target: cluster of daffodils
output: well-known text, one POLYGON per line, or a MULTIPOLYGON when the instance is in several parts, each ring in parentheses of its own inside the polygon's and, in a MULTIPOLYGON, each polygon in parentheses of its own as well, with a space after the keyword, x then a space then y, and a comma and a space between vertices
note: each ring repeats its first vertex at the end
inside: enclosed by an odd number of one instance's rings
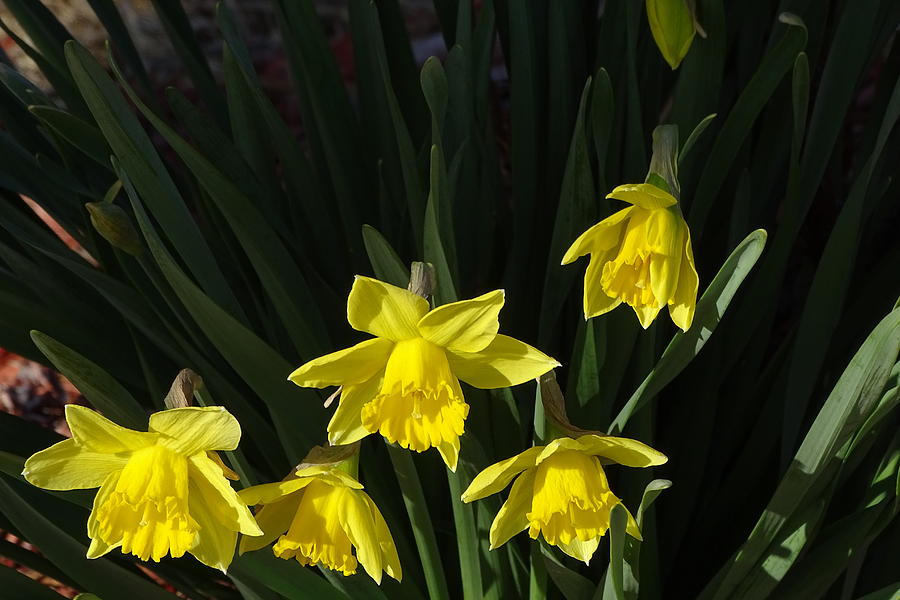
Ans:
MULTIPOLYGON (((180 407, 152 414, 146 432, 123 428, 87 408, 69 405, 65 414, 73 436, 28 458, 23 474, 30 483, 49 490, 99 488, 87 524, 89 559, 118 548, 145 561, 191 554, 206 565, 225 571, 232 561, 239 533, 241 553, 270 546, 275 556, 352 575, 361 566, 379 584, 383 573, 399 581, 402 569, 387 522, 358 479, 359 440, 376 433, 388 442, 419 453, 435 448, 451 471, 456 469, 469 408, 460 382, 482 389, 515 386, 550 372, 560 363, 527 344, 497 332, 505 295, 500 289, 469 300, 433 307, 423 295, 360 275, 348 295, 347 318, 352 329, 374 336, 349 348, 313 359, 288 376, 298 386, 321 388, 338 386, 339 401, 327 429, 329 447, 317 447, 282 481, 235 490, 229 480, 238 479, 216 453, 237 449, 241 433, 237 420, 222 407, 180 407)), ((525 529, 532 539, 542 538, 577 559, 588 563, 609 527, 611 510, 622 502, 610 489, 602 462, 643 468, 664 463, 667 457, 638 441, 584 431, 557 419, 547 442, 485 468, 471 483, 461 499, 468 503, 512 487, 490 529, 491 548, 497 548, 525 529)), ((563 258, 563 265, 590 253, 584 284, 584 318, 601 315, 624 303, 630 306, 645 329, 666 306, 674 324, 686 331, 692 324, 698 286, 689 232, 674 195, 651 182, 617 187, 608 197, 631 204, 578 236, 563 258)), ((627 533, 640 539, 639 527, 628 512, 627 533)))

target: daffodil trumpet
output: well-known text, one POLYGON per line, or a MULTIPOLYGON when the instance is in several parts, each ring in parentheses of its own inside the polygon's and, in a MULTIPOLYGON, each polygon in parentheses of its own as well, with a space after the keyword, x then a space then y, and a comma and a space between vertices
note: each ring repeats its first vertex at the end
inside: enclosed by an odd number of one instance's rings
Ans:
POLYGON ((306 387, 341 386, 339 404, 328 426, 329 442, 334 445, 349 444, 377 431, 388 441, 418 452, 436 447, 449 469, 456 470, 460 444, 469 407, 464 398, 459 381, 484 389, 512 386, 533 379, 559 365, 557 361, 525 343, 499 333, 499 313, 504 303, 504 291, 496 290, 473 299, 448 304, 432 309, 425 298, 410 291, 367 277, 357 276, 348 297, 347 316, 352 328, 375 336, 351 347, 311 360, 288 376, 295 384, 306 387))
POLYGON ((283 559, 293 559, 305 566, 319 565, 348 576, 356 573, 360 563, 369 576, 380 585, 383 572, 400 581, 402 572, 395 544, 382 514, 357 479, 358 444, 333 448, 316 447, 298 468, 280 482, 254 486, 241 491, 239 496, 248 505, 259 505, 256 518, 264 533, 258 538, 241 538, 240 553, 257 550, 273 542, 273 555, 283 559))
POLYGON ((87 524, 87 533, 91 540, 87 553, 88 558, 97 558, 117 548, 142 560, 158 561, 168 555, 176 558, 189 553, 208 566, 226 571, 232 560, 238 533, 251 536, 261 535, 262 531, 227 479, 237 477, 223 462, 216 452, 236 449, 241 435, 240 426, 234 417, 221 406, 176 408, 151 414, 148 432, 125 429, 85 406, 67 405, 65 415, 73 437, 34 454, 25 462, 23 476, 33 485, 50 490, 65 490, 99 488, 87 524))

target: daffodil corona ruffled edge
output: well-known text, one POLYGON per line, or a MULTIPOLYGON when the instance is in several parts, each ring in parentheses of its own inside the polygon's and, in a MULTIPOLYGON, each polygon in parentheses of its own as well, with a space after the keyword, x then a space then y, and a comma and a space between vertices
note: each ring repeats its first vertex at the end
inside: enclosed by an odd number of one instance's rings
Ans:
MULTIPOLYGON (((564 437, 553 440, 545 446, 535 446, 511 458, 489 466, 476 477, 462 495, 463 502, 471 502, 501 491, 514 480, 509 496, 494 519, 490 532, 491 549, 501 546, 518 533, 526 529, 533 540, 542 534, 546 541, 574 558, 588 563, 609 527, 611 509, 622 502, 610 489, 599 457, 630 467, 645 467, 663 464, 668 460, 663 454, 638 441, 626 438, 588 434, 576 438, 564 437)), ((626 532, 640 540, 640 531, 629 511, 626 532)))
POLYGON ((328 426, 329 442, 335 445, 352 443, 372 433, 379 433, 389 441, 418 452, 437 447, 449 469, 456 470, 460 439, 469 410, 458 381, 483 389, 507 387, 533 379, 559 365, 557 361, 524 343, 499 333, 499 313, 504 303, 504 291, 496 290, 473 299, 448 304, 432 309, 424 298, 404 289, 367 277, 357 276, 348 298, 347 320, 354 329, 377 336, 351 347, 317 358, 299 367, 288 377, 295 384, 306 387, 341 386, 339 404, 328 426))
POLYGON ((319 565, 349 575, 356 573, 359 564, 380 585, 383 572, 399 581, 402 575, 398 554, 387 524, 377 507, 357 480, 339 467, 328 465, 317 465, 297 470, 282 482, 259 485, 240 491, 240 497, 248 506, 261 505, 255 516, 264 533, 259 538, 241 538, 240 553, 259 549, 274 541, 273 552, 279 558, 296 560, 302 565, 319 565))
POLYGON ((225 476, 233 473, 223 465, 215 451, 235 450, 241 435, 239 423, 222 407, 191 407, 166 410, 150 415, 148 433, 123 428, 85 406, 67 405, 66 419, 73 436, 31 456, 24 465, 23 475, 32 485, 51 490, 89 489, 99 487, 88 522, 88 533, 91 543, 87 553, 88 558, 97 558, 116 548, 145 560, 158 561, 166 555, 177 557, 189 552, 206 565, 225 571, 232 561, 238 532, 252 536, 262 535, 262 531, 225 476))
POLYGON ((699 282, 692 251, 690 232, 673 195, 650 183, 617 186, 607 197, 627 202, 633 205, 615 213, 587 230, 575 240, 562 259, 562 264, 569 264, 585 254, 591 254, 584 281, 584 318, 602 315, 623 303, 631 306, 645 330, 651 324, 663 307, 668 306, 670 316, 675 324, 686 332, 693 322, 699 282))

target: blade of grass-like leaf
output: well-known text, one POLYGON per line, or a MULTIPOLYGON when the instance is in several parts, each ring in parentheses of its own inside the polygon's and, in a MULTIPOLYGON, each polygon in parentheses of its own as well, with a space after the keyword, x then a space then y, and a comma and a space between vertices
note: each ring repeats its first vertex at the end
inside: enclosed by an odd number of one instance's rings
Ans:
POLYGON ((559 263, 566 249, 576 238, 592 224, 595 218, 595 192, 589 154, 586 119, 592 79, 588 78, 582 93, 568 154, 556 214, 545 275, 541 307, 538 339, 546 346, 552 333, 558 324, 559 314, 573 282, 578 275, 575 269, 561 267, 559 263))
POLYGON ((702 119, 706 115, 716 110, 722 97, 721 90, 725 72, 725 63, 729 53, 725 9, 725 2, 721 0, 697 0, 695 5, 706 33, 704 37, 696 36, 689 52, 680 66, 674 91, 672 113, 670 122, 677 124, 681 132, 687 131, 702 119))
POLYGON ((610 524, 609 528, 610 544, 610 553, 609 566, 606 578, 607 585, 605 587, 603 599, 626 600, 624 585, 624 561, 627 518, 627 511, 618 503, 610 512, 610 524), (607 593, 608 589, 612 593, 607 593))
POLYGON ((66 56, 74 78, 108 143, 168 238, 207 294, 242 322, 246 323, 246 318, 217 265, 211 252, 153 145, 113 82, 86 50, 75 42, 67 42, 66 56))
MULTIPOLYGON (((66 68, 66 63, 63 53, 63 45, 73 37, 47 7, 43 3, 32 0, 11 0, 3 3, 13 15, 33 43, 34 47, 27 44, 11 31, 6 31, 10 36, 37 65, 72 111, 83 115, 87 112, 84 103, 75 90, 72 80, 66 68)), ((1 21, 0 26, 7 28, 1 21)))
POLYGON ((410 276, 409 269, 378 230, 369 225, 363 225, 362 234, 366 250, 374 272, 378 279, 399 287, 403 287, 408 283, 410 276))
POLYGON ((631 417, 683 370, 704 346, 717 326, 741 284, 760 256, 766 241, 766 231, 757 229, 745 238, 726 260, 719 272, 698 301, 693 324, 687 332, 679 332, 675 334, 657 364, 629 399, 610 426, 609 432, 614 435, 622 431, 631 417))
POLYGON ((642 119, 642 109, 637 62, 638 29, 643 11, 640 3, 630 2, 625 4, 625 20, 624 27, 626 35, 625 61, 626 67, 625 79, 626 89, 626 100, 624 108, 624 152, 621 174, 626 181, 640 181, 646 171, 647 161, 646 144, 642 119))
MULTIPOLYGON (((51 578, 65 585, 76 588, 76 584, 64 573, 50 561, 43 556, 32 550, 26 548, 18 544, 4 540, 0 540, 0 555, 13 562, 51 578)), ((59 600, 59 596, 54 596, 54 600, 59 600)), ((24 598, 30 598, 30 596, 25 595, 24 598)))
POLYGON ((764 512, 738 554, 721 569, 719 578, 704 590, 703 597, 719 599, 728 597, 766 556, 766 552, 791 517, 801 506, 808 492, 819 480, 835 457, 835 453, 845 444, 875 407, 900 350, 900 309, 894 309, 876 327, 862 345, 838 381, 809 430, 792 462, 764 512))
POLYGON ((285 215, 285 202, 279 180, 276 176, 275 169, 277 162, 264 121, 245 78, 239 62, 230 46, 226 45, 223 51, 223 67, 232 135, 237 150, 253 171, 258 182, 259 192, 255 204, 259 211, 265 215, 270 227, 284 234, 286 222, 285 215))
POLYGON ((311 597, 320 598, 324 600, 337 600, 350 598, 347 595, 334 588, 323 578, 316 575, 312 569, 302 566, 295 561, 280 559, 274 556, 268 547, 236 557, 228 570, 240 579, 255 581, 291 600, 307 600, 311 597))
POLYGON ((189 74, 196 90, 221 127, 227 127, 228 115, 224 100, 201 49, 197 37, 192 28, 191 23, 181 3, 156 0, 152 0, 156 12, 170 41, 189 74))
POLYGON ((5 476, 0 476, 0 497, 3 512, 27 538, 32 543, 36 545, 46 557, 81 585, 98 593, 112 598, 127 590, 130 598, 137 600, 173 600, 175 596, 104 558, 92 560, 85 558, 86 546, 71 537, 17 494, 5 476))
POLYGON ((782 427, 782 457, 785 464, 792 453, 817 377, 826 357, 829 341, 837 327, 844 301, 849 291, 863 222, 864 206, 872 176, 888 137, 900 116, 900 80, 895 85, 872 153, 855 182, 843 206, 823 251, 802 311, 792 355, 787 383, 784 392, 786 401, 782 427))
POLYGON ((385 59, 377 14, 373 5, 369 4, 368 32, 372 39, 372 48, 376 52, 383 89, 391 117, 403 181, 407 207, 411 221, 411 225, 417 247, 423 243, 423 218, 425 211, 424 192, 416 161, 415 147, 398 100, 394 92, 386 58, 385 59))
POLYGON ((690 151, 702 134, 715 118, 717 116, 715 112, 703 118, 694 128, 680 149, 677 160, 679 165, 680 165, 684 158, 690 151))
POLYGON ((148 97, 153 97, 154 89, 135 44, 115 4, 106 0, 86 0, 108 34, 113 48, 125 60, 131 74, 136 77, 142 88, 143 93, 148 97))
POLYGON ((134 289, 103 272, 63 255, 59 255, 46 248, 41 248, 43 252, 94 287, 105 299, 154 344, 157 350, 167 356, 178 365, 189 367, 205 376, 207 384, 215 391, 222 404, 228 407, 240 421, 244 429, 276 471, 285 468, 274 429, 241 394, 235 391, 221 373, 183 338, 161 317, 154 313, 154 308, 159 312, 159 307, 150 306, 147 299, 157 297, 143 288, 134 289))
POLYGON ((424 259, 434 265, 437 279, 437 287, 434 294, 435 300, 438 305, 456 301, 458 297, 446 251, 443 243, 442 228, 438 221, 442 203, 447 201, 445 194, 445 182, 446 174, 440 149, 436 145, 432 145, 431 150, 430 177, 430 186, 425 214, 424 229, 424 259))
POLYGON ((592 140, 597 159, 597 183, 596 188, 598 199, 598 208, 603 213, 607 212, 608 204, 605 195, 608 188, 607 175, 607 158, 613 133, 613 119, 615 112, 613 90, 608 72, 604 68, 600 68, 593 79, 590 111, 589 116, 592 140))
POLYGON ((5 566, 0 566, 0 586, 3 590, 4 595, 10 598, 27 598, 30 600, 58 600, 62 597, 50 588, 11 567, 5 566))
POLYGON ((234 184, 148 108, 130 89, 110 57, 114 69, 121 83, 133 102, 180 156, 226 217, 248 257, 281 318, 281 324, 288 333, 301 356, 306 360, 322 354, 327 345, 327 335, 304 277, 299 271, 277 234, 270 229, 262 215, 234 184))
POLYGON ((532 542, 535 546, 540 545, 547 574, 562 594, 566 600, 590 600, 593 596, 596 588, 595 584, 585 577, 567 567, 542 543, 532 542))
POLYGON ((858 598, 857 600, 895 600, 900 592, 900 581, 897 581, 869 594, 858 598))
MULTIPOLYGON (((333 285, 339 285, 338 277, 349 269, 350 258, 347 254, 347 244, 342 241, 339 226, 340 217, 334 203, 324 200, 320 186, 306 156, 301 150, 294 135, 264 92, 253 68, 249 52, 238 34, 237 26, 226 4, 220 3, 217 8, 217 20, 228 49, 235 59, 232 66, 237 66, 244 81, 244 88, 252 97, 261 120, 260 127, 265 131, 264 135, 281 164, 280 171, 283 177, 290 211, 294 216, 295 229, 300 233, 301 238, 309 238, 308 252, 314 251, 321 257, 327 257, 327 262, 322 260, 316 265, 325 279, 333 285)), ((272 227, 279 228, 281 223, 272 223, 272 227)), ((265 168, 259 167, 258 172, 264 172, 265 168)))
POLYGON ((49 127, 90 158, 105 168, 109 168, 109 158, 111 151, 102 134, 94 125, 68 112, 48 106, 33 105, 29 107, 29 111, 42 122, 49 127))
POLYGON ((35 344, 62 374, 66 376, 94 407, 116 423, 132 429, 142 429, 146 427, 147 417, 146 411, 118 381, 93 362, 49 336, 39 331, 31 331, 31 337, 35 344))
POLYGON ((744 89, 725 121, 714 143, 702 175, 690 204, 689 224, 698 241, 701 237, 707 216, 740 148, 749 134, 756 119, 806 44, 807 32, 802 22, 793 15, 782 14, 780 20, 790 25, 783 38, 763 59, 753 77, 744 89))
MULTIPOLYGON (((816 539, 815 544, 793 567, 781 585, 775 589, 769 597, 778 600, 787 600, 805 595, 809 597, 824 597, 832 585, 846 570, 848 556, 860 556, 877 536, 889 525, 893 518, 891 502, 894 498, 894 481, 900 465, 900 439, 896 434, 893 443, 884 456, 870 483, 862 507, 824 529, 816 539)), ((765 586, 763 590, 755 592, 757 597, 768 592, 765 580, 760 587, 765 586)))
POLYGON ((537 224, 542 222, 536 209, 537 199, 542 189, 540 153, 541 143, 541 130, 536 124, 542 122, 540 108, 542 85, 540 79, 538 60, 539 50, 536 36, 537 4, 526 2, 508 2, 508 22, 504 24, 509 34, 509 53, 503 52, 509 62, 511 140, 510 157, 512 172, 512 201, 515 208, 512 226, 512 248, 504 278, 511 293, 537 296, 540 288, 538 281, 530 280, 528 271, 532 256, 546 257, 547 253, 541 244, 535 244, 537 224))
POLYGON ((434 528, 418 474, 409 451, 394 445, 388 445, 387 449, 391 460, 409 517, 423 569, 429 597, 436 600, 446 600, 450 598, 442 562, 434 534, 434 528))
POLYGON ((294 386, 285 378, 292 370, 291 365, 264 342, 205 295, 177 266, 154 230, 135 191, 125 173, 120 171, 119 175, 131 200, 138 222, 154 258, 168 281, 193 318, 233 368, 259 396, 268 408, 282 444, 291 462, 297 465, 308 449, 319 441, 324 430, 325 415, 315 391, 294 386))
POLYGON ((641 502, 636 517, 636 522, 640 528, 644 520, 645 513, 662 491, 671 487, 673 482, 665 479, 655 479, 647 485, 642 496, 641 502))
POLYGON ((366 173, 357 134, 359 126, 333 56, 321 27, 312 2, 308 0, 277 0, 276 4, 289 57, 299 68, 294 70, 300 77, 301 95, 306 101, 304 120, 308 127, 313 122, 324 154, 322 159, 331 178, 348 247, 355 264, 360 264, 363 258, 359 241, 361 224, 374 214, 369 204, 360 200, 368 198, 366 173))
POLYGON ((460 576, 462 583, 463 595, 465 599, 480 599, 484 597, 483 591, 481 563, 475 518, 475 506, 463 503, 461 497, 463 492, 474 477, 477 471, 472 464, 462 460, 456 473, 447 470, 447 475, 460 564, 460 576))

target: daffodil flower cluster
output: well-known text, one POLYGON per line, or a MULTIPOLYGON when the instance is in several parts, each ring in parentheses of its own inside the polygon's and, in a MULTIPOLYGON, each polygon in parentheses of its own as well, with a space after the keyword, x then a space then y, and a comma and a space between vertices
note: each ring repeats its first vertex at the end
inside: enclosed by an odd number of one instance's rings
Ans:
MULTIPOLYGON (((353 329, 374 336, 351 347, 308 361, 288 376, 298 386, 321 388, 337 385, 338 405, 327 427, 329 447, 317 447, 281 481, 235 490, 228 481, 238 479, 216 453, 236 449, 242 432, 236 419, 222 407, 179 407, 152 414, 146 431, 127 430, 85 407, 69 405, 65 414, 73 436, 28 458, 23 474, 30 483, 49 490, 99 488, 88 520, 89 558, 97 558, 116 548, 146 561, 193 554, 201 563, 226 571, 241 533, 240 553, 271 546, 275 556, 352 575, 361 567, 379 584, 384 573, 399 581, 402 567, 387 522, 358 479, 359 441, 372 434, 417 453, 436 448, 449 470, 456 471, 469 408, 461 383, 485 389, 514 386, 547 374, 561 364, 532 346, 498 332, 505 294, 499 289, 468 300, 432 307, 426 297, 369 277, 356 276, 347 301, 347 320, 353 329)), ((622 501, 611 491, 601 460, 637 468, 661 465, 667 457, 638 441, 580 430, 568 423, 561 394, 556 386, 557 404, 546 413, 556 424, 548 441, 483 469, 461 497, 467 503, 512 487, 489 532, 492 549, 524 530, 578 559, 588 563, 610 525, 610 512, 622 501)), ((675 324, 686 331, 693 320, 698 284, 688 229, 674 196, 652 182, 619 186, 608 196, 631 204, 581 234, 562 259, 564 264, 590 253, 584 288, 584 317, 603 315, 622 303, 631 306, 645 329, 665 306, 675 324)), ((637 522, 628 514, 627 533, 640 539, 637 522)))

